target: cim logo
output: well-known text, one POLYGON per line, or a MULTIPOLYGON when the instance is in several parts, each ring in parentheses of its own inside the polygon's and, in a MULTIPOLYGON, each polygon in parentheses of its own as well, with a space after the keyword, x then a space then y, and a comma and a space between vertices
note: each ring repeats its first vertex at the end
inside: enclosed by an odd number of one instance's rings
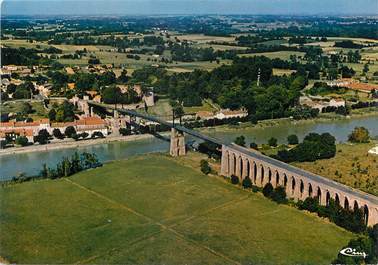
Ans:
POLYGON ((340 252, 341 254, 345 256, 356 257, 361 257, 366 258, 368 255, 364 252, 359 252, 355 250, 357 249, 349 248, 351 247, 343 249, 340 252))

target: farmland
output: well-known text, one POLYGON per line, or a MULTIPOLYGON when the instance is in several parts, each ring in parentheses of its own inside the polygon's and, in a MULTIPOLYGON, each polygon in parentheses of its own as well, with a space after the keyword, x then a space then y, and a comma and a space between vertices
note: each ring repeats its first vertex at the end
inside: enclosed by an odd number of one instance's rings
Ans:
POLYGON ((55 180, 47 180, 11 185, 0 189, 1 208, 0 223, 1 244, 0 255, 11 262, 22 263, 127 263, 192 264, 237 263, 292 264, 296 263, 317 264, 330 263, 340 249, 354 235, 313 215, 299 211, 291 207, 279 205, 265 198, 261 194, 244 191, 220 179, 203 175, 198 169, 199 161, 204 156, 192 153, 187 157, 175 161, 165 155, 147 155, 109 163, 98 169, 80 173, 67 179, 55 180))
POLYGON ((370 142, 372 143, 360 144, 341 144, 337 145, 337 152, 335 157, 330 159, 319 160, 315 162, 309 162, 295 163, 295 165, 304 169, 337 181, 347 185, 378 196, 378 183, 377 185, 378 168, 377 164, 378 156, 372 154, 368 154, 369 149, 375 146, 377 142, 370 142))

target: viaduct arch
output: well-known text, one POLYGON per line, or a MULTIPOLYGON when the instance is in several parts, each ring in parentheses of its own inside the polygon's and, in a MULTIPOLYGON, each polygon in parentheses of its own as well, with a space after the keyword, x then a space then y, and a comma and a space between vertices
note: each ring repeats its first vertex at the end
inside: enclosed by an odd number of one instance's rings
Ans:
POLYGON ((269 157, 265 156, 260 153, 233 144, 231 145, 222 145, 221 171, 221 175, 228 177, 234 175, 238 177, 241 182, 245 177, 249 177, 254 185, 262 187, 269 182, 275 187, 280 186, 284 186, 288 197, 297 200, 303 200, 309 197, 313 197, 318 198, 320 205, 328 205, 331 198, 342 207, 351 209, 356 208, 362 208, 366 224, 370 226, 378 223, 378 197, 353 189, 349 187, 287 164, 269 157))
POLYGON ((180 125, 176 125, 172 123, 147 114, 142 114, 133 110, 119 109, 115 107, 91 101, 87 101, 89 105, 115 110, 131 117, 136 117, 165 125, 171 128, 171 136, 170 155, 175 156, 186 155, 184 133, 188 134, 206 141, 214 143, 222 147, 221 170, 221 175, 228 177, 235 174, 241 181, 248 176, 254 185, 262 187, 269 182, 275 187, 280 186, 285 187, 287 196, 296 200, 303 200, 309 197, 316 197, 321 205, 327 205, 331 197, 343 207, 353 209, 362 208, 366 224, 370 226, 378 223, 378 197, 351 188, 347 186, 317 175, 295 167, 285 163, 263 155, 256 151, 250 150, 234 144, 226 144, 220 140, 200 133, 180 125))

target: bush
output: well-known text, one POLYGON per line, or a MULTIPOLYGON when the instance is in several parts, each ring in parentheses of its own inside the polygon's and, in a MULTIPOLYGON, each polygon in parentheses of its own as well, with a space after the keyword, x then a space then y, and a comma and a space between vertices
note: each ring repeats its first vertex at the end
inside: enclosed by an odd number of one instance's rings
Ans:
POLYGON ((250 142, 250 148, 257 150, 258 150, 258 145, 256 143, 252 142, 251 144, 250 142))
POLYGON ((205 174, 207 175, 208 174, 211 172, 211 167, 209 165, 208 161, 204 160, 201 160, 200 164, 201 168, 201 171, 205 174))
POLYGON ((64 136, 60 130, 61 129, 55 128, 53 131, 53 136, 58 139, 64 139, 65 136, 64 136))
POLYGON ((355 127, 355 128, 351 134, 349 136, 349 140, 350 142, 359 143, 368 143, 370 138, 369 136, 369 132, 366 128, 362 127, 355 127))
POLYGON ((261 188, 257 186, 253 185, 252 186, 252 192, 256 193, 257 192, 261 191, 261 188))
POLYGON ((286 203, 287 201, 285 187, 281 186, 279 186, 275 188, 271 196, 272 200, 278 203, 286 203))
POLYGON ((121 128, 120 127, 119 132, 122 136, 131 135, 131 130, 127 128, 121 128))
POLYGON ((319 203, 317 198, 309 197, 302 202, 303 201, 298 201, 298 208, 302 210, 307 210, 311 212, 318 212, 319 208, 319 203))
POLYGON ((28 141, 27 137, 23 136, 19 136, 21 137, 16 138, 15 143, 18 145, 24 146, 28 145, 28 141))
POLYGON ((0 149, 2 149, 6 147, 7 143, 7 141, 5 140, 0 140, 0 149))
POLYGON ((299 143, 299 139, 298 139, 297 135, 293 134, 291 136, 290 134, 287 138, 288 144, 293 145, 295 145, 299 143))
POLYGON ((68 126, 65 130, 65 135, 69 138, 73 138, 74 135, 76 135, 76 131, 74 127, 72 126, 68 126))
POLYGON ((76 141, 78 141, 80 137, 80 135, 79 135, 75 133, 71 135, 71 138, 75 140, 76 141))
POLYGON ((244 178, 242 182, 242 186, 247 189, 252 188, 252 182, 250 178, 249 177, 245 177, 247 178, 244 178))
POLYGON ((104 138, 104 137, 103 133, 99 131, 95 131, 91 136, 91 138, 104 138))
POLYGON ((311 162, 320 159, 325 159, 330 158, 335 156, 336 152, 335 137, 328 133, 319 134, 315 133, 310 133, 304 138, 303 142, 299 144, 290 150, 282 150, 278 151, 276 158, 282 161, 286 162, 301 161, 299 162, 309 161, 311 162))
POLYGON ((262 194, 266 197, 270 198, 272 195, 273 191, 273 187, 271 183, 267 183, 264 187, 262 192, 264 193, 262 194))
POLYGON ((234 184, 234 185, 239 184, 239 178, 237 176, 233 175, 231 177, 231 183, 234 184))
POLYGON ((34 141, 39 143, 40 144, 47 144, 48 142, 49 137, 50 139, 50 135, 46 129, 43 129, 39 131, 38 135, 34 137, 34 141))
POLYGON ((271 137, 268 141, 269 146, 274 147, 278 146, 277 145, 277 139, 273 137, 271 137))
POLYGON ((238 136, 235 140, 235 144, 239 145, 244 147, 246 143, 245 141, 245 137, 242 135, 243 136, 238 136))

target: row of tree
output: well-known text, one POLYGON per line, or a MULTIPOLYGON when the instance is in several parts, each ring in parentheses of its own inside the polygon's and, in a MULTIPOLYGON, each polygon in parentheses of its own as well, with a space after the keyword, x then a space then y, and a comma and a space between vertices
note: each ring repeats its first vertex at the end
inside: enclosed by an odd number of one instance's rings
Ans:
POLYGON ((335 137, 328 133, 319 134, 315 133, 311 133, 304 137, 304 141, 293 148, 289 150, 285 149, 283 150, 279 150, 277 154, 272 157, 288 163, 296 161, 302 162, 307 161, 315 161, 319 159, 326 159, 334 157, 336 153, 335 137))
POLYGON ((87 169, 101 167, 102 163, 97 158, 96 154, 84 152, 80 154, 76 152, 70 157, 63 157, 59 163, 54 167, 49 167, 45 164, 43 165, 41 170, 39 174, 34 176, 29 176, 23 173, 18 176, 13 177, 10 181, 3 181, 1 185, 6 185, 12 183, 20 183, 38 179, 56 179, 70 176, 79 172, 87 169))

